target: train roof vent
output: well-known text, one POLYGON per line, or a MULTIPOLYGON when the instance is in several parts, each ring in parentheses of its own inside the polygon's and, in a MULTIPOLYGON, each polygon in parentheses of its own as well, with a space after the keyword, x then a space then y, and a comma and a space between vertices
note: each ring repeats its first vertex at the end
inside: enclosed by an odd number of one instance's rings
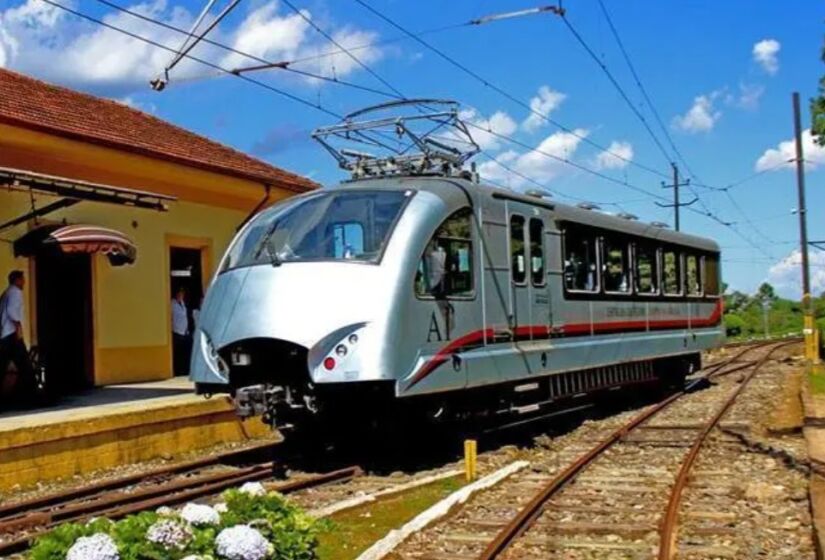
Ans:
POLYGON ((625 212, 621 212, 621 213, 616 214, 616 216, 623 219, 635 221, 638 220, 638 216, 635 215, 630 213, 625 212))
POLYGON ((658 221, 651 222, 651 226, 664 229, 668 229, 669 225, 666 223, 658 221))
POLYGON ((596 204, 588 202, 581 202, 577 204, 577 207, 582 209, 589 210, 598 210, 601 208, 596 204))
POLYGON ((526 190, 525 194, 532 197, 541 198, 548 198, 553 197, 551 193, 545 190, 537 189, 526 190))
POLYGON ((460 119, 459 104, 454 101, 433 99, 405 99, 365 108, 347 115, 337 124, 316 129, 311 135, 338 161, 340 167, 351 171, 353 179, 399 175, 421 175, 464 176, 464 164, 481 150, 468 129, 475 126, 460 119))

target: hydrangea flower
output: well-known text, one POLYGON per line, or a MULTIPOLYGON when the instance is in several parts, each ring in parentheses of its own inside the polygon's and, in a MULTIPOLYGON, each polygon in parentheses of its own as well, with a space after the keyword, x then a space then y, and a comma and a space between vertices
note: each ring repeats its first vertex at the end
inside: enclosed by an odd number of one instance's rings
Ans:
POLYGON ((220 516, 216 509, 207 505, 193 503, 189 503, 181 510, 180 515, 182 519, 193 525, 217 525, 220 521, 220 516))
POLYGON ((146 538, 151 542, 161 545, 164 549, 176 549, 181 550, 186 547, 193 535, 190 528, 176 521, 169 519, 163 519, 150 526, 146 534, 146 538))
POLYGON ((214 505, 214 510, 220 514, 222 514, 228 512, 228 508, 227 504, 223 502, 218 503, 214 505))
POLYGON ((230 560, 262 560, 273 553, 273 547, 259 531, 247 525, 238 525, 223 530, 219 533, 215 541, 217 551, 220 557, 230 560))
POLYGON ((156 514, 162 517, 172 517, 175 515, 175 511, 171 508, 167 506, 161 506, 155 510, 156 514))
POLYGON ((78 538, 68 551, 66 556, 66 560, 120 560, 119 552, 115 543, 111 537, 103 533, 97 533, 91 536, 78 538))
POLYGON ((266 494, 266 490, 264 486, 259 482, 245 482, 239 489, 239 491, 248 494, 252 496, 263 496, 266 494))

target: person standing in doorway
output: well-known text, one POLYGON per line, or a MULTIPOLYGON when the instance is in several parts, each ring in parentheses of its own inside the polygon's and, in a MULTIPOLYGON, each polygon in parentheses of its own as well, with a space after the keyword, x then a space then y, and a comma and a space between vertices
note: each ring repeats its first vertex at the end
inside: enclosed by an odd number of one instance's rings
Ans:
POLYGON ((21 398, 25 400, 33 398, 36 385, 35 375, 29 357, 24 338, 23 323, 23 306, 24 302, 23 291, 25 284, 25 278, 23 272, 19 270, 13 270, 8 276, 8 286, 0 297, 0 385, 5 376, 9 363, 13 363, 17 372, 17 387, 21 393, 21 398))
POLYGON ((183 376, 188 374, 189 352, 189 326, 188 311, 185 300, 186 292, 185 287, 179 287, 176 291, 172 303, 172 324, 173 346, 173 367, 175 376, 183 376))

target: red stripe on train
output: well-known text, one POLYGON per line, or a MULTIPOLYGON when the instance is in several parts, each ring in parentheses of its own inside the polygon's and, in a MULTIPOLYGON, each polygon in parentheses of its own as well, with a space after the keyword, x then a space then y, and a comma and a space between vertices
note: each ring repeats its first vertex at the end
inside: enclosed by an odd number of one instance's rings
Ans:
MULTIPOLYGON (((690 320, 626 321, 614 321, 598 323, 576 323, 563 325, 554 331, 562 336, 590 334, 592 329, 593 334, 602 332, 671 329, 695 327, 707 327, 719 325, 722 316, 723 306, 721 297, 709 317, 690 320)), ((474 331, 452 341, 429 360, 413 375, 407 387, 407 391, 426 377, 441 365, 450 359, 453 353, 462 348, 475 345, 483 342, 485 338, 494 338, 494 329, 487 329, 474 331)), ((514 332, 516 339, 527 337, 550 338, 551 330, 545 325, 518 326, 514 332)))

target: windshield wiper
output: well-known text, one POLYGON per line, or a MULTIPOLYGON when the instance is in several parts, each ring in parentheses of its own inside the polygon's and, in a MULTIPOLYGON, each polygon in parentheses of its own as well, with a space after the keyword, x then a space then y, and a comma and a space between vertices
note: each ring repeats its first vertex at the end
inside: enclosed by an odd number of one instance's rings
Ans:
POLYGON ((281 259, 278 255, 272 248, 267 239, 267 241, 263 244, 270 259, 270 263, 273 267, 277 267, 281 265, 283 261, 281 259))

